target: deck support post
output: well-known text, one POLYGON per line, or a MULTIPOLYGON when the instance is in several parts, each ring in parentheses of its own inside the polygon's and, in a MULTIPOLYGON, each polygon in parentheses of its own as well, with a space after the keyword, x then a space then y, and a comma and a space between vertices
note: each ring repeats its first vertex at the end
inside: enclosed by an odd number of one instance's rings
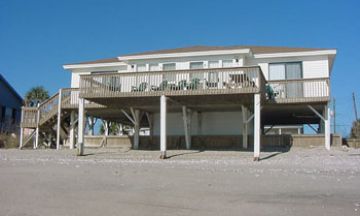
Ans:
POLYGON ((167 145, 166 141, 167 135, 166 137, 167 130, 166 132, 167 110, 167 98, 165 95, 161 95, 160 100, 160 149, 161 153, 160 157, 161 159, 165 159, 166 157, 166 149, 167 145))
POLYGON ((146 116, 149 124, 149 128, 150 132, 149 130, 150 141, 150 145, 153 145, 154 133, 154 125, 153 127, 154 122, 153 117, 153 113, 146 112, 146 116))
POLYGON ((40 108, 39 110, 40 104, 38 104, 37 107, 36 123, 36 126, 37 124, 35 131, 36 129, 35 136, 35 140, 34 147, 32 148, 37 149, 39 145, 39 132, 40 128, 39 130, 40 112, 40 108))
POLYGON ((331 140, 330 122, 330 107, 328 103, 325 108, 325 113, 324 111, 325 117, 325 122, 324 120, 325 128, 325 148, 328 150, 330 150, 331 140))
POLYGON ((104 136, 109 136, 109 122, 106 120, 102 120, 102 125, 104 129, 104 136))
POLYGON ((88 135, 93 136, 94 134, 94 126, 96 122, 97 121, 93 118, 95 117, 90 116, 86 119, 88 119, 88 127, 89 125, 88 135))
POLYGON ((19 145, 19 149, 22 149, 23 143, 23 138, 24 128, 22 127, 20 127, 20 135, 19 139, 20 139, 19 145))
POLYGON ((260 112, 261 108, 261 101, 260 94, 256 93, 258 94, 254 94, 254 161, 258 161, 260 156, 260 141, 261 127, 260 129, 261 123, 261 116, 260 112))
POLYGON ((60 148, 60 144, 61 128, 61 112, 62 96, 62 89, 59 89, 58 99, 58 103, 57 120, 57 130, 56 135, 57 133, 56 142, 56 149, 59 150, 60 148))
POLYGON ((242 107, 242 121, 243 119, 242 126, 242 147, 245 149, 249 148, 248 147, 248 123, 247 121, 248 117, 248 113, 249 113, 247 109, 243 104, 242 107))
POLYGON ((185 136, 186 149, 188 150, 191 149, 191 111, 187 109, 187 107, 186 106, 182 106, 182 111, 184 124, 185 136))
POLYGON ((74 149, 75 145, 75 120, 76 122, 75 117, 75 111, 71 111, 70 118, 70 131, 69 138, 70 140, 69 145, 70 143, 69 147, 70 149, 74 149))
POLYGON ((79 98, 79 103, 78 120, 78 142, 77 146, 78 152, 78 156, 80 156, 84 155, 84 137, 85 119, 85 99, 83 98, 79 98))
POLYGON ((325 115, 322 115, 314 108, 310 105, 308 105, 308 108, 314 112, 321 120, 324 125, 324 129, 325 143, 325 148, 328 150, 330 150, 331 141, 330 122, 330 107, 328 103, 325 107, 324 114, 325 115))
POLYGON ((139 138, 140 128, 140 110, 136 109, 135 109, 133 113, 134 125, 134 146, 133 146, 135 150, 138 150, 139 148, 139 140, 140 136, 139 138))
MULTIPOLYGON (((19 140, 20 138, 19 143, 19 149, 22 149, 23 145, 23 138, 24 128, 20 126, 20 135, 19 140)), ((24 122, 24 111, 22 106, 21 113, 21 122, 24 122)))

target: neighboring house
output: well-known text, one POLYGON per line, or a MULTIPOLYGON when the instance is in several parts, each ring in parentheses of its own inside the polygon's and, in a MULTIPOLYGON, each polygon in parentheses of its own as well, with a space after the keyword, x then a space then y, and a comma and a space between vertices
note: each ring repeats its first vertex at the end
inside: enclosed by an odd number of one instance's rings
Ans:
POLYGON ((23 100, 10 84, 6 81, 4 77, 0 74, 0 133, 8 133, 17 132, 19 128, 20 119, 21 111, 21 107, 23 103, 23 100))
MULTIPOLYGON (((330 90, 330 77, 336 53, 334 49, 245 46, 195 46, 184 48, 163 50, 125 55, 114 58, 64 65, 64 69, 72 71, 71 89, 64 89, 42 106, 48 106, 58 100, 62 104, 60 109, 54 106, 43 108, 44 112, 53 114, 40 116, 52 116, 58 113, 70 116, 70 125, 75 125, 75 115, 79 112, 78 121, 85 122, 86 115, 133 126, 135 132, 132 143, 134 149, 142 147, 144 140, 139 138, 139 131, 143 128, 150 128, 150 135, 153 145, 159 144, 163 157, 168 146, 183 146, 187 148, 203 146, 210 142, 219 147, 234 146, 246 148, 250 145, 254 145, 254 158, 258 159, 260 150, 261 141, 266 132, 265 127, 270 127, 287 125, 303 127, 304 124, 319 124, 318 131, 323 134, 325 147, 330 150, 330 116, 329 112, 330 90)), ((79 124, 78 143, 84 143, 83 125, 79 124)), ((70 127, 70 147, 74 145, 74 129, 70 127)), ((49 117, 41 117, 38 123, 46 125, 49 117)), ((57 145, 59 148, 61 140, 58 131, 57 145)), ((59 128, 63 117, 57 116, 59 128)), ((35 127, 35 123, 27 126, 35 127)))

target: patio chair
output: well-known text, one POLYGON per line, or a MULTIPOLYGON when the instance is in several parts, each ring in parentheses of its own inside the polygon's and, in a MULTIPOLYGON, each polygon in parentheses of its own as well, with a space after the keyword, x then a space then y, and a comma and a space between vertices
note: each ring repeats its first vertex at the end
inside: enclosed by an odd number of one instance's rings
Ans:
POLYGON ((168 87, 168 82, 169 81, 165 80, 161 82, 159 86, 154 86, 156 85, 151 86, 151 90, 154 91, 163 91, 167 89, 168 87))
POLYGON ((267 84, 265 89, 266 93, 266 95, 267 99, 271 100, 275 99, 275 98, 278 94, 278 92, 275 92, 273 88, 268 84, 267 84))
POLYGON ((134 92, 141 92, 146 90, 147 88, 147 84, 148 86, 147 82, 143 82, 139 84, 139 87, 133 86, 131 87, 131 91, 134 92))
POLYGON ((189 84, 187 85, 187 89, 194 90, 198 89, 198 88, 200 84, 200 79, 198 78, 193 78, 189 84))
POLYGON ((170 88, 171 86, 171 90, 186 90, 187 85, 187 81, 185 80, 180 80, 182 81, 179 81, 177 86, 175 85, 171 85, 170 88))

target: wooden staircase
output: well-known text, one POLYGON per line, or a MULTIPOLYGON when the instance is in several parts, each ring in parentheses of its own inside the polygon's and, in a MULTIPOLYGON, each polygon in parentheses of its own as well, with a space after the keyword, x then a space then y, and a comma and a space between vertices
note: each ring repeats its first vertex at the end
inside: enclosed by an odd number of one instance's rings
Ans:
POLYGON ((70 114, 72 110, 77 109, 78 105, 78 89, 63 89, 52 96, 48 99, 43 102, 36 107, 22 107, 21 129, 30 129, 31 132, 26 137, 22 137, 22 146, 19 148, 27 147, 31 140, 33 140, 35 136, 36 129, 40 130, 39 131, 39 138, 40 140, 39 145, 43 144, 46 146, 50 147, 54 146, 54 137, 56 137, 56 129, 58 117, 59 109, 61 114, 61 125, 60 123, 62 134, 61 140, 67 137, 70 123, 70 114))

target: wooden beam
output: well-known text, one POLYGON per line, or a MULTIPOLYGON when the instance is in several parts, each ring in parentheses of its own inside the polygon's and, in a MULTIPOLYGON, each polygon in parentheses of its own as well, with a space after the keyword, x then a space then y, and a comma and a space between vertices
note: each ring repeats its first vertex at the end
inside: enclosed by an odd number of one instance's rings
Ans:
MULTIPOLYGON (((135 125, 135 121, 125 110, 121 109, 121 112, 135 125)), ((134 112, 133 115, 134 117, 134 112)))
POLYGON ((38 104, 37 107, 36 123, 37 127, 36 126, 35 138, 34 149, 37 149, 39 145, 39 141, 40 125, 40 110, 39 105, 41 104, 38 104))
POLYGON ((60 142, 61 130, 60 132, 61 128, 60 129, 61 125, 61 113, 62 97, 62 89, 59 89, 58 99, 58 103, 57 118, 57 130, 56 135, 57 133, 56 142, 56 149, 59 150, 60 148, 60 142))
POLYGON ((167 97, 164 95, 163 94, 160 98, 160 149, 161 153, 160 158, 162 159, 166 159, 166 153, 167 145, 166 141, 167 137, 166 132, 167 134, 167 125, 166 127, 167 121, 167 97))
POLYGON ((72 149, 74 149, 75 145, 75 127, 76 121, 75 116, 75 112, 76 111, 72 110, 70 116, 70 135, 69 133, 70 144, 69 148, 72 149))
POLYGON ((261 101, 260 94, 254 94, 254 161, 258 161, 260 156, 260 136, 261 116, 261 112, 260 114, 261 106, 261 101))
POLYGON ((84 110, 85 104, 85 99, 81 98, 79 98, 79 103, 78 120, 78 142, 77 146, 78 150, 78 155, 80 156, 84 155, 84 138, 85 120, 85 108, 84 110))
POLYGON ((331 142, 331 137, 330 120, 330 108, 329 104, 325 106, 325 113, 324 111, 325 117, 325 122, 324 120, 325 128, 325 148, 328 150, 330 150, 331 142))
MULTIPOLYGON (((22 149, 23 145, 23 138, 24 128, 22 127, 20 127, 20 138, 19 138, 20 140, 19 145, 19 149, 22 149)), ((21 113, 21 123, 25 122, 24 121, 24 109, 22 106, 21 113)))
POLYGON ((184 126, 185 136, 186 149, 191 149, 191 111, 187 109, 187 107, 186 106, 182 106, 182 110, 184 126))
POLYGON ((133 117, 135 121, 134 126, 134 148, 135 150, 139 149, 139 140, 140 124, 140 110, 136 109, 137 110, 132 111, 134 116, 133 117))
POLYGON ((322 115, 314 108, 310 105, 308 105, 308 108, 313 111, 316 115, 324 121, 325 121, 325 118, 322 116, 324 115, 322 115))

